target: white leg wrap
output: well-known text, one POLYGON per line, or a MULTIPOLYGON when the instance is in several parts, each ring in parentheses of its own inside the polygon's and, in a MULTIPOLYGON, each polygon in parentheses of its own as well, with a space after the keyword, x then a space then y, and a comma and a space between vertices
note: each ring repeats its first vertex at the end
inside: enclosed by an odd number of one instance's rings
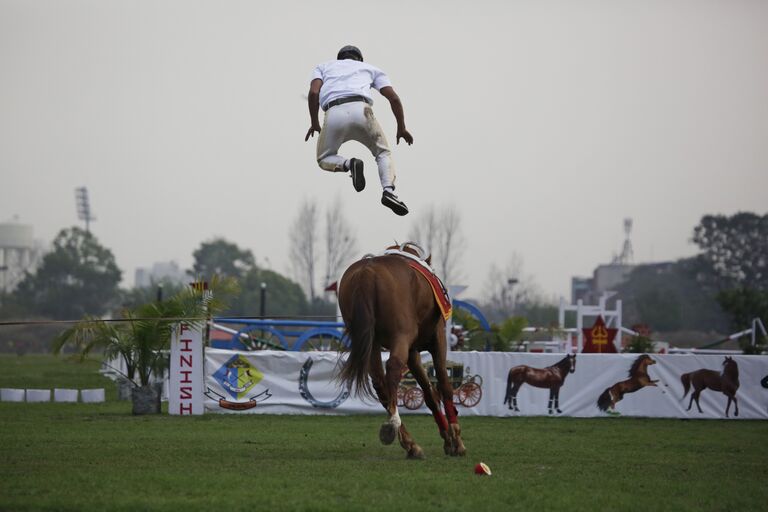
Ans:
POLYGON ((388 423, 392 424, 396 429, 399 429, 402 423, 401 419, 397 410, 396 410, 394 414, 389 417, 388 423))

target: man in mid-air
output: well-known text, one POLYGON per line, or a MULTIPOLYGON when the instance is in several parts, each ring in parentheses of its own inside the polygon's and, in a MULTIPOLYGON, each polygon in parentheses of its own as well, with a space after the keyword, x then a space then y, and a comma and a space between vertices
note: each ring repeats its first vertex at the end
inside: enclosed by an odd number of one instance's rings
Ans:
POLYGON ((346 159, 337 153, 341 145, 350 140, 355 140, 366 146, 376 159, 383 192, 381 202, 399 216, 408 214, 408 208, 395 194, 395 172, 386 138, 372 111, 371 87, 375 88, 389 101, 397 123, 396 141, 398 145, 401 138, 411 145, 414 139, 405 127, 403 107, 386 74, 377 68, 363 62, 362 52, 356 46, 345 46, 338 52, 337 59, 318 65, 313 73, 308 96, 311 125, 305 137, 306 142, 316 131, 320 133, 317 143, 317 160, 320 167, 326 171, 350 173, 355 191, 362 191, 365 186, 363 161, 355 158, 346 159), (321 129, 317 113, 321 107, 325 112, 324 123, 321 129))

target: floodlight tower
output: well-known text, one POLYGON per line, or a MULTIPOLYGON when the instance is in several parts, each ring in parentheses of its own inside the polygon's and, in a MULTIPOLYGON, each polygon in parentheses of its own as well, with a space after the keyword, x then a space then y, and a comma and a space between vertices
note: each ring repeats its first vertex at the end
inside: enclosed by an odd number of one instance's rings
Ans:
POLYGON ((633 250, 631 241, 630 237, 632 229, 633 222, 632 218, 624 218, 624 224, 625 238, 621 254, 618 258, 618 262, 622 264, 628 265, 633 263, 633 250))
POLYGON ((75 189, 77 211, 79 220, 85 221, 85 228, 87 233, 90 233, 89 226, 91 221, 95 221, 96 219, 91 212, 87 187, 79 187, 75 189))

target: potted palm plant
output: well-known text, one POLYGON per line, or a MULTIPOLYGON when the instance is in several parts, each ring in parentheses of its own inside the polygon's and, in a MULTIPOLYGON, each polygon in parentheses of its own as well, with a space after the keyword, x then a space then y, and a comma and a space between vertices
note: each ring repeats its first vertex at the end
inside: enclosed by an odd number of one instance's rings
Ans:
POLYGON ((135 308, 122 310, 121 319, 109 320, 88 317, 62 333, 54 342, 54 353, 59 353, 67 344, 76 347, 82 360, 97 348, 103 350, 105 359, 122 358, 127 371, 121 376, 132 385, 131 396, 134 414, 151 414, 160 412, 160 399, 161 383, 157 382, 168 365, 167 352, 173 330, 181 319, 199 327, 203 326, 209 317, 222 311, 225 307, 227 297, 236 292, 237 286, 234 279, 213 277, 210 288, 213 293, 207 294, 200 288, 191 287, 183 289, 166 301, 145 303, 135 308))

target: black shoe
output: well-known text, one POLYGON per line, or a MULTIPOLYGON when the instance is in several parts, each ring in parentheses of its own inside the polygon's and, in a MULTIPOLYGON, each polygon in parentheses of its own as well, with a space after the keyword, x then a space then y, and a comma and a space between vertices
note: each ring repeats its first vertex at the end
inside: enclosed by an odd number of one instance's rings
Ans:
POLYGON ((400 216, 406 216, 409 212, 407 206, 392 192, 385 190, 382 196, 381 203, 385 206, 389 208, 396 214, 400 216))
POLYGON ((365 187, 366 184, 364 174, 364 165, 363 161, 352 157, 349 161, 349 168, 352 178, 353 186, 357 192, 362 191, 365 187))

